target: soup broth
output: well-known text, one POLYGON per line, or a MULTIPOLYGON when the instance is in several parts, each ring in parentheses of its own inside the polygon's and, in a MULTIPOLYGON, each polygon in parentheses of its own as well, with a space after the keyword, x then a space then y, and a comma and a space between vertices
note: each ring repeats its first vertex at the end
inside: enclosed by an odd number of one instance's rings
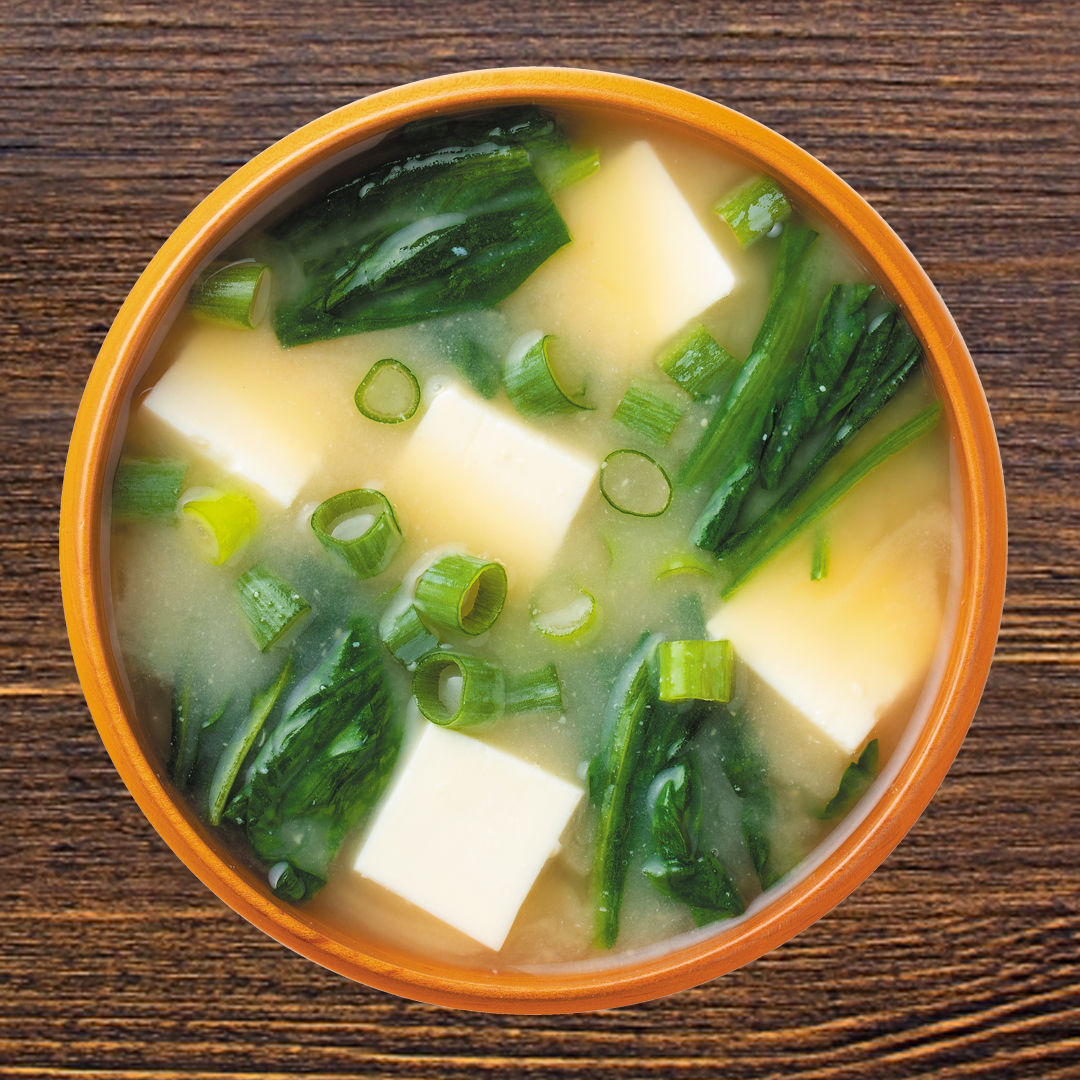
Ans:
POLYGON ((841 242, 746 166, 715 149, 604 117, 516 109, 394 134, 329 184, 324 176, 221 256, 230 289, 196 285, 134 396, 114 490, 110 558, 115 628, 137 712, 168 774, 234 854, 266 873, 276 893, 351 934, 489 970, 605 959, 735 919, 766 890, 783 890, 872 785, 908 727, 943 633, 954 536, 947 427, 937 418, 935 390, 903 320, 841 242), (401 187, 410 162, 424 161, 429 179, 401 187), (464 171, 498 161, 498 181, 464 171), (787 439, 786 465, 769 464, 787 439))

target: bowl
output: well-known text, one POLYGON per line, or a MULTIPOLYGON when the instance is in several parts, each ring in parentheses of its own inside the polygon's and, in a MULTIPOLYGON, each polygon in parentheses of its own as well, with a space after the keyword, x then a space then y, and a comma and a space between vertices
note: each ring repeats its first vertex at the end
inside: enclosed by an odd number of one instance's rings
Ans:
POLYGON ((347 977, 405 997, 464 1009, 530 1013, 567 1012, 625 1005, 669 994, 722 975, 780 945, 836 906, 884 860, 926 807, 958 751, 975 711, 994 652, 1004 594, 1006 539, 1004 485, 994 429, 975 368, 951 317, 929 279, 900 239, 859 195, 820 162, 777 134, 724 106, 666 86, 615 74, 573 69, 521 68, 462 73, 415 83, 370 96, 316 120, 275 144, 233 174, 183 221, 149 264, 116 317, 91 373, 73 430, 64 481, 60 533, 63 598, 72 651, 89 708, 115 766, 147 818, 187 867, 226 904, 284 945, 347 977), (836 230, 900 307, 922 343, 951 430, 956 494, 963 531, 952 641, 942 648, 920 707, 926 719, 914 725, 879 783, 882 792, 866 813, 846 818, 786 889, 775 889, 744 918, 672 946, 554 972, 499 972, 458 969, 379 942, 354 938, 274 898, 264 877, 232 860, 185 802, 175 798, 132 710, 109 617, 101 497, 117 458, 131 393, 198 273, 268 208, 281 202, 313 176, 387 131, 420 117, 525 102, 548 107, 604 110, 726 150, 778 178, 806 209, 836 230))

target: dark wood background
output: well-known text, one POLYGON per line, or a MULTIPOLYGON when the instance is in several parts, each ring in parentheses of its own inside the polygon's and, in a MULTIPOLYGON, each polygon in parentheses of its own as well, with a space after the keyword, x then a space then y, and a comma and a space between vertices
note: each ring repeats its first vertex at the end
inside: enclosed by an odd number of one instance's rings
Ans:
POLYGON ((1080 505, 1075 462, 1080 446, 1080 5, 1065 3, 604 3, 331 3, 302 0, 223 0, 207 5, 10 0, 0 5, 0 765, 0 1077, 128 1078, 570 1076, 765 1078, 1080 1077, 1080 829, 1080 505), (1010 582, 996 662, 968 739, 936 798, 899 849, 847 902, 786 946, 726 978, 666 1000, 599 1014, 546 1018, 486 1017, 412 1003, 352 984, 290 953, 225 909, 171 854, 129 798, 102 748, 80 693, 64 634, 55 539, 66 445, 82 387, 109 324, 137 276, 176 223, 234 168, 308 119, 375 90, 433 74, 519 62, 599 67, 655 79, 719 100, 772 126, 824 160, 878 207, 921 260, 953 311, 981 373, 1001 440, 1011 514, 1010 582))

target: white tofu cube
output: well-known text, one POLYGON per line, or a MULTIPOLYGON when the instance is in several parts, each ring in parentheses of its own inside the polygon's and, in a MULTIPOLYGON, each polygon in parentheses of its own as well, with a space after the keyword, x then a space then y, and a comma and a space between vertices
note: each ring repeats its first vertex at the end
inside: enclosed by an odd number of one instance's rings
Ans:
POLYGON ((934 654, 942 622, 951 519, 940 503, 911 517, 905 524, 867 550, 861 547, 859 522, 851 516, 832 530, 831 566, 826 580, 809 580, 811 536, 796 543, 766 566, 707 622, 710 638, 731 640, 737 656, 847 754, 855 754, 885 712, 905 694, 917 690, 934 654))
POLYGON ((355 870, 492 949, 501 949, 521 906, 545 863, 557 850, 560 837, 584 794, 579 788, 472 737, 428 724, 386 796, 355 862, 355 870))
POLYGON ((318 372, 306 373, 299 362, 280 348, 268 329, 250 331, 202 325, 194 327, 175 359, 145 399, 142 406, 176 429, 221 468, 262 488, 273 499, 287 508, 319 465, 327 442, 326 424, 320 420, 318 372))
POLYGON ((386 492, 400 514, 409 539, 421 535, 427 547, 448 543, 461 544, 476 555, 486 553, 506 564, 513 584, 528 586, 547 570, 598 473, 599 463, 565 447, 453 384, 435 397, 386 481, 386 492))
POLYGON ((737 277, 648 142, 638 141, 602 164, 596 176, 566 189, 557 199, 573 241, 550 259, 507 301, 507 308, 522 325, 541 323, 545 332, 559 335, 571 351, 591 353, 630 371, 652 364, 660 347, 690 321, 733 290, 737 277))

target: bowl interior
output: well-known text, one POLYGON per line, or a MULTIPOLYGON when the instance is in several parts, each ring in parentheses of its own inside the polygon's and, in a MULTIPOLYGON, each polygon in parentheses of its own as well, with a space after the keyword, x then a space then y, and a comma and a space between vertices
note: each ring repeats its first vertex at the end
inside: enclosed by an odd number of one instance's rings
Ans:
POLYGON ((837 904, 884 859, 926 806, 960 746, 982 690, 995 643, 1004 587, 1005 531, 1004 491, 992 424, 973 364, 941 299, 902 242, 860 197, 820 163, 771 131, 719 105, 658 85, 603 73, 554 69, 516 69, 449 76, 379 94, 319 119, 268 149, 222 184, 180 225, 141 277, 113 325, 91 375, 75 427, 65 476, 61 528, 61 563, 65 609, 76 664, 98 729, 127 786, 158 831, 194 873, 232 908, 289 947, 347 976, 408 997, 459 1007, 500 1011, 545 1012, 617 1006, 683 989, 742 965, 791 937, 837 904), (197 274, 262 216, 285 203, 317 175, 333 172, 392 129, 421 116, 518 102, 620 115, 725 150, 778 177, 806 212, 833 228, 896 301, 921 340, 952 434, 956 499, 964 533, 953 576, 952 635, 946 634, 908 733, 875 786, 878 796, 859 816, 850 815, 793 878, 756 901, 742 919, 682 936, 675 944, 552 969, 494 973, 454 968, 375 941, 359 939, 274 899, 263 878, 231 859, 189 807, 175 798, 136 720, 112 620, 100 497, 115 465, 133 393, 197 274))

